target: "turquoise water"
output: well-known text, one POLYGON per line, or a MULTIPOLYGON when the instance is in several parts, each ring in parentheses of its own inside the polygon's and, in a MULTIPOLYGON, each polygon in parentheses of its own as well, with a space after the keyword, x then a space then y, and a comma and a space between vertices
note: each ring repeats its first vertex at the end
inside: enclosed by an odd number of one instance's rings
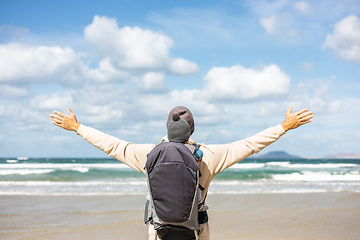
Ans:
MULTIPOLYGON (((0 158, 0 195, 147 195, 147 189, 145 175, 129 168, 125 164, 110 158, 98 159, 76 158, 0 158)), ((217 175, 210 186, 209 194, 245 194, 268 193, 296 193, 321 192, 360 192, 360 159, 257 159, 253 158, 245 160, 237 164, 217 175)))

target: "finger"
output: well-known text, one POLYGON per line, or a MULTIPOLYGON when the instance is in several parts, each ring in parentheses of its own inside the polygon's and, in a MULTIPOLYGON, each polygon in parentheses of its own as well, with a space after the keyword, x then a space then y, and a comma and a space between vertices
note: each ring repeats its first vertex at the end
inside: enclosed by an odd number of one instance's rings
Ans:
POLYGON ((309 116, 304 118, 303 119, 302 117, 301 122, 305 122, 313 118, 313 116, 309 116))
POLYGON ((305 113, 302 115, 300 116, 302 117, 306 117, 313 114, 313 112, 309 112, 305 113))
POLYGON ((68 108, 68 113, 72 116, 74 116, 74 113, 70 110, 72 109, 68 108))
POLYGON ((288 109, 287 114, 291 114, 293 107, 290 105, 288 109))
POLYGON ((50 115, 50 117, 53 121, 53 119, 61 120, 62 118, 58 116, 54 115, 50 115))
POLYGON ((64 114, 60 113, 62 112, 54 111, 54 113, 62 117, 64 117, 64 114))
POLYGON ((306 112, 310 109, 303 109, 295 113, 297 115, 301 115, 301 114, 306 112))
POLYGON ((54 118, 50 119, 54 122, 55 122, 59 124, 63 123, 62 122, 62 120, 54 118))
POLYGON ((61 127, 61 125, 55 122, 51 122, 55 125, 61 127))
POLYGON ((303 122, 301 122, 301 125, 303 125, 311 122, 312 120, 310 118, 310 120, 303 122))

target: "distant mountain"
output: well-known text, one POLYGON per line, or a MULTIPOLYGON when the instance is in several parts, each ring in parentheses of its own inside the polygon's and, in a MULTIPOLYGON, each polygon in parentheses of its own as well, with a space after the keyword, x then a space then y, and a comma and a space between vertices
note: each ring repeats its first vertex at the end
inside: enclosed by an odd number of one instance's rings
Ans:
POLYGON ((350 153, 338 152, 340 153, 338 153, 331 155, 327 155, 323 158, 334 159, 339 159, 337 158, 344 159, 360 159, 360 154, 350 153))
POLYGON ((277 159, 286 159, 293 158, 291 159, 298 158, 303 158, 298 156, 288 154, 287 152, 283 151, 273 151, 262 155, 254 155, 253 157, 257 158, 266 159, 272 158, 277 159))

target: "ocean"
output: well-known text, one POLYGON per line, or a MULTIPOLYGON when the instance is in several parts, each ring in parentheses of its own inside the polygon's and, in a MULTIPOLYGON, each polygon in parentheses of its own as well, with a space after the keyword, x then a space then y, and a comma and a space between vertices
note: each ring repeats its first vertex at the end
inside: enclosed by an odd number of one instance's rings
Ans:
MULTIPOLYGON (((145 175, 134 170, 114 159, 108 158, 0 158, 0 195, 60 196, 88 196, 147 195, 147 188, 145 175)), ((209 194, 245 194, 274 193, 299 193, 350 192, 356 193, 360 192, 360 159, 266 159, 248 158, 217 175, 212 182, 209 189, 209 194)))

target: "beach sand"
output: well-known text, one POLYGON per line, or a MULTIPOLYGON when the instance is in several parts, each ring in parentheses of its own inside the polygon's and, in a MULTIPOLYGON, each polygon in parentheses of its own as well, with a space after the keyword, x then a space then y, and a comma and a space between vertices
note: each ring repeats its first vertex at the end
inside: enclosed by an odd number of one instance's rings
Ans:
MULTIPOLYGON (((295 240, 301 239, 332 240, 360 239, 360 193, 339 192, 338 193, 269 194, 219 195, 209 195, 207 202, 210 208, 209 212, 211 233, 211 240, 225 240, 229 239, 250 240, 280 240, 284 239, 295 240)), ((130 239, 143 240, 147 239, 147 228, 143 222, 145 196, 0 196, 0 239, 91 239, 130 239)))

